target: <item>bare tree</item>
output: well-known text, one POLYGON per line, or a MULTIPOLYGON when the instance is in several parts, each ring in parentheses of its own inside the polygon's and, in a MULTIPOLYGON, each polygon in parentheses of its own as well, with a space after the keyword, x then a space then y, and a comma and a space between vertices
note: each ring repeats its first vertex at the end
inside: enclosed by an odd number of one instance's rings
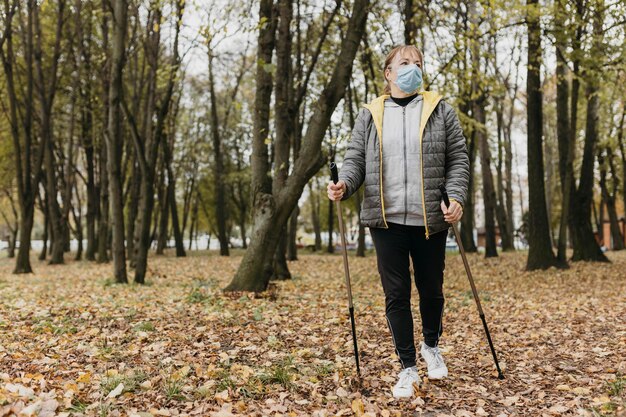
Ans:
POLYGON ((356 53, 364 33, 369 6, 369 0, 355 0, 352 12, 331 77, 313 108, 313 113, 302 141, 302 147, 291 174, 285 181, 284 186, 278 190, 272 189, 269 174, 269 164, 266 140, 269 130, 269 106, 272 84, 272 77, 262 64, 270 62, 275 41, 275 29, 271 1, 261 0, 259 18, 270 24, 262 25, 259 35, 257 78, 257 100, 255 108, 255 134, 253 142, 252 175, 254 226, 251 243, 234 278, 226 289, 227 291, 240 290, 264 291, 272 274, 272 262, 278 241, 280 231, 287 221, 308 181, 323 165, 325 161, 321 152, 321 142, 330 123, 330 117, 339 101, 343 97, 350 78, 356 53))

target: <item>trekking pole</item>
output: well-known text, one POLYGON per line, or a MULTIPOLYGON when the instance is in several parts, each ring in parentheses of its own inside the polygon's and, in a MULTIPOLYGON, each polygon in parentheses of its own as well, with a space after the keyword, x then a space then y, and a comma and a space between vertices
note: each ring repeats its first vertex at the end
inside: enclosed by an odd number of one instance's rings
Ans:
MULTIPOLYGON (((454 233, 462 258, 472 291, 484 329, 497 370, 499 379, 504 379, 504 376, 500 368, 496 353, 490 334, 485 317, 478 294, 471 272, 457 227, 454 223, 450 223, 453 229, 454 233)), ((450 207, 450 201, 444 184, 442 182, 439 186, 446 207, 450 207)))
MULTIPOLYGON (((345 277, 345 282, 347 291, 349 310, 351 322, 352 334, 357 373, 358 377, 361 377, 360 372, 358 347, 357 343, 355 322, 353 301, 350 278, 344 227, 341 209, 340 200, 335 200, 343 251, 343 258, 345 277)), ((338 173, 336 164, 331 161, 330 166, 332 180, 336 185, 338 181, 338 173)))

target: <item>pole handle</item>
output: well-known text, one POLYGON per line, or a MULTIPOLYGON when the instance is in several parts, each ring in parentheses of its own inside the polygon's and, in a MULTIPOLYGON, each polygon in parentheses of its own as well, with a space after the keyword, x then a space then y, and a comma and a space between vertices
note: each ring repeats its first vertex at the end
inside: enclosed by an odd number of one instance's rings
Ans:
POLYGON ((330 162, 331 178, 331 179, 336 185, 338 182, 338 171, 337 166, 335 162, 330 162))
POLYGON ((447 208, 448 207, 450 206, 450 202, 444 182, 439 185, 440 192, 441 190, 443 200, 447 208))

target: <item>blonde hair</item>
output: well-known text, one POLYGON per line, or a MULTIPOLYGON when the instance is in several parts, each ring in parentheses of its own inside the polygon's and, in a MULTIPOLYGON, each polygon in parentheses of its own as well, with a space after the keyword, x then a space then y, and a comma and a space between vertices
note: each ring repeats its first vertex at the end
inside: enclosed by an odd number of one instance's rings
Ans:
POLYGON ((416 53, 419 57, 423 64, 423 55, 420 49, 413 45, 400 45, 395 47, 390 51, 386 57, 383 70, 383 76, 385 80, 385 85, 384 89, 383 94, 390 94, 391 90, 389 82, 385 75, 386 70, 390 68, 391 63, 394 59, 399 53, 403 55, 407 51, 411 51, 416 53))

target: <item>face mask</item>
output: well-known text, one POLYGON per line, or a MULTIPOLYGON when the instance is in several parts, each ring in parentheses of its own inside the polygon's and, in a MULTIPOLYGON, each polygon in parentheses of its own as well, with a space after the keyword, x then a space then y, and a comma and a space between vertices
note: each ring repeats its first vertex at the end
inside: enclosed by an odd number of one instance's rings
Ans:
POLYGON ((413 92, 420 88, 422 84, 422 72, 420 68, 415 64, 401 66, 397 71, 397 79, 395 83, 402 91, 408 94, 413 92))

